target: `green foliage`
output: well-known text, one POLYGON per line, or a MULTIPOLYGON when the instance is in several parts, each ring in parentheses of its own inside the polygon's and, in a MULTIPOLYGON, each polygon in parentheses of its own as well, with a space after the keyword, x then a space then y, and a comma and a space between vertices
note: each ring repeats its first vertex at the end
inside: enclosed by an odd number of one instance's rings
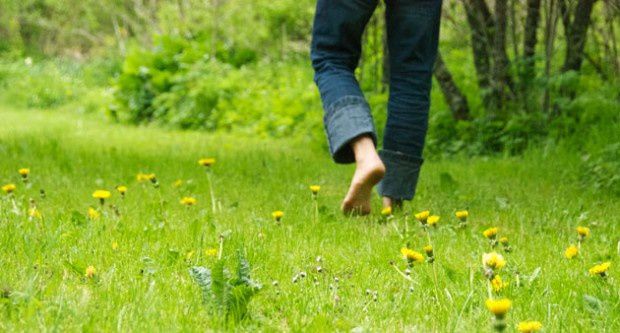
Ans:
MULTIPOLYGON (((238 67, 208 56, 208 51, 203 43, 186 39, 182 37, 160 36, 152 50, 135 49, 126 57, 121 73, 115 81, 115 95, 117 104, 112 110, 120 119, 134 123, 154 122, 185 129, 201 129, 210 131, 234 129, 241 132, 278 137, 295 134, 313 136, 320 124, 320 106, 316 90, 312 82, 311 69, 294 64, 255 63, 238 67)), ((228 59, 232 62, 239 58, 228 59)))
POLYGON ((254 295, 261 289, 261 285, 251 279, 250 274, 250 265, 240 250, 238 252, 238 261, 236 275, 231 278, 225 267, 225 262, 220 259, 214 263, 211 269, 200 266, 195 266, 190 269, 190 274, 194 280, 199 286, 202 292, 203 302, 208 305, 211 309, 226 319, 236 322, 245 318, 248 311, 248 305, 254 295))
POLYGON ((606 146, 598 151, 583 156, 581 165, 580 180, 583 187, 591 189, 598 193, 607 193, 614 196, 620 196, 620 143, 617 142, 606 146))

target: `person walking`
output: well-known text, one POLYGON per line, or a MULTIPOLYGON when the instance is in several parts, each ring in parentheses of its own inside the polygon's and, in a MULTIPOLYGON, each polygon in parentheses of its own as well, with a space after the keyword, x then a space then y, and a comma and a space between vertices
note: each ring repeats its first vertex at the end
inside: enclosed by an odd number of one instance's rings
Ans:
POLYGON ((390 72, 388 110, 382 150, 377 152, 377 137, 370 109, 354 75, 361 53, 361 39, 364 29, 378 4, 378 0, 318 0, 312 29, 311 60, 315 73, 314 80, 319 90, 324 111, 324 125, 333 159, 337 163, 356 163, 356 169, 349 189, 340 207, 345 214, 370 214, 370 200, 374 186, 378 184, 378 189, 384 207, 400 206, 404 200, 413 199, 421 166, 423 161, 422 155, 428 124, 432 72, 437 52, 442 0, 385 0, 385 13, 390 72))

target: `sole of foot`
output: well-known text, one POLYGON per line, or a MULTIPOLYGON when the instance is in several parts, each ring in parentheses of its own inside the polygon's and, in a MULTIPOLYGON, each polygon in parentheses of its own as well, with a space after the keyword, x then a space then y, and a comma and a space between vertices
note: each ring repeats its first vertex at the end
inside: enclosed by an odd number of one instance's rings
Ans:
POLYGON ((351 183, 349 190, 342 203, 341 209, 344 214, 349 215, 366 215, 370 213, 371 209, 370 199, 371 199, 373 187, 385 176, 385 167, 380 158, 377 156, 366 161, 358 163, 353 177, 351 183))

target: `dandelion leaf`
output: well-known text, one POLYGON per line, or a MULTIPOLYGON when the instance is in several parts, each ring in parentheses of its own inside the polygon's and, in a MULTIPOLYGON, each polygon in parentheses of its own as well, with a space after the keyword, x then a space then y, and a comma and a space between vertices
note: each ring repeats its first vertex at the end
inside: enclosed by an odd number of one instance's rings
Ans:
POLYGON ((198 285, 201 289, 204 302, 207 302, 211 292, 212 278, 211 271, 207 268, 199 266, 195 266, 189 269, 190 275, 198 285))

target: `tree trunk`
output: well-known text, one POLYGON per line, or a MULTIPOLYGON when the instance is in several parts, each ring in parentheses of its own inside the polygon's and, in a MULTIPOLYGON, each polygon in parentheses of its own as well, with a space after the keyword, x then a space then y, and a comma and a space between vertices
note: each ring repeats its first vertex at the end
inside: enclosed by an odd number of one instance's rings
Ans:
POLYGON ((506 99, 508 78, 508 61, 505 52, 506 46, 506 42, 507 0, 495 0, 495 28, 493 44, 493 66, 492 71, 493 105, 494 109, 490 113, 491 116, 497 116, 497 114, 492 114, 503 108, 506 99))
POLYGON ((452 76, 444 62, 440 52, 438 52, 433 73, 439 84, 445 99, 450 108, 450 109, 455 120, 466 120, 470 119, 469 108, 466 96, 463 94, 454 81, 452 76))
MULTIPOLYGON (((479 88, 482 94, 484 106, 489 106, 489 96, 491 77, 490 79, 491 67, 491 53, 489 35, 486 28, 488 23, 485 19, 484 9, 477 8, 475 0, 468 0, 463 2, 464 7, 471 35, 471 41, 474 64, 476 71, 477 79, 479 88)), ((488 9, 484 3, 484 8, 488 9)), ((487 10, 488 18, 490 15, 487 10)))
POLYGON ((522 76, 523 80, 527 85, 535 75, 535 60, 534 58, 537 41, 537 31, 539 23, 540 13, 540 8, 541 0, 527 0, 527 13, 524 34, 523 56, 524 60, 522 76))
POLYGON ((565 27, 567 34, 567 41, 565 61, 561 72, 566 72, 572 70, 579 71, 583 60, 583 52, 586 40, 587 32, 594 3, 598 0, 579 0, 575 9, 575 10, 570 28, 565 27))
MULTIPOLYGON (((544 35, 545 51, 545 67, 544 71, 545 77, 548 82, 550 75, 551 63, 553 56, 554 44, 556 33, 557 23, 558 17, 557 12, 557 8, 555 0, 549 0, 546 10, 545 31, 544 35)), ((545 113, 549 113, 550 102, 551 96, 550 98, 549 84, 547 84, 544 91, 543 102, 543 110, 545 113)))

